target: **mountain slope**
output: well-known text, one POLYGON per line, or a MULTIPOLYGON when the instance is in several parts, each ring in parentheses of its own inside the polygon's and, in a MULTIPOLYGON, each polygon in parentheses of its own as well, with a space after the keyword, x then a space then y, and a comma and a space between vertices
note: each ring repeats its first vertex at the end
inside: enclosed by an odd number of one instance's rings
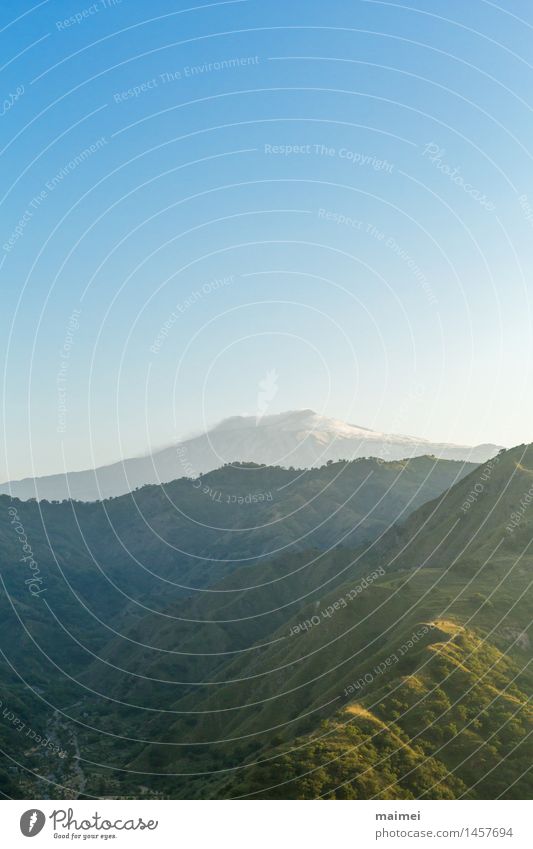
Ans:
POLYGON ((414 671, 390 681, 386 678, 368 696, 361 690, 361 701, 348 704, 307 738, 297 738, 268 761, 253 767, 235 779, 221 782, 216 795, 263 798, 472 798, 516 797, 510 785, 519 777, 519 797, 528 799, 533 789, 533 776, 529 778, 531 749, 526 737, 533 732, 533 709, 530 699, 516 686, 515 679, 518 669, 498 650, 489 646, 472 631, 449 621, 433 621, 431 641, 409 659, 414 671), (504 762, 509 751, 513 759, 504 762))

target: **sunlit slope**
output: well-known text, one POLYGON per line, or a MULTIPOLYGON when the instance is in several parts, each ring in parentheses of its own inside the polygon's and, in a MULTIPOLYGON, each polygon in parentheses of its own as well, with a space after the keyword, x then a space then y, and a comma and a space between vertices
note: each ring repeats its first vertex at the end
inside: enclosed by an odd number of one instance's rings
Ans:
MULTIPOLYGON (((219 795, 267 798, 318 798, 341 799, 374 798, 530 798, 533 787, 531 772, 531 744, 528 738, 533 730, 533 710, 529 699, 516 683, 520 676, 518 666, 476 634, 448 620, 432 622, 432 640, 410 660, 416 667, 410 675, 388 674, 368 693, 362 687, 359 701, 351 702, 312 732, 268 753, 268 759, 244 771, 219 787, 219 795)), ((262 751, 255 758, 264 759, 262 751)))

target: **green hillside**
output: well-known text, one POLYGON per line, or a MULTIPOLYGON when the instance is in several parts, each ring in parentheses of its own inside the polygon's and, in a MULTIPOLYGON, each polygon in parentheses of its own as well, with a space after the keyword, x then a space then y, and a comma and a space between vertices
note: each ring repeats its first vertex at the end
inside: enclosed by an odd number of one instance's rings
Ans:
MULTIPOLYGON (((306 737, 297 737, 287 746, 268 752, 268 760, 242 771, 242 775, 215 787, 215 795, 234 797, 355 799, 360 798, 530 798, 532 792, 531 759, 532 747, 528 737, 533 730, 533 709, 529 699, 516 683, 517 676, 531 689, 531 678, 520 676, 520 668, 475 633, 450 621, 433 622, 431 642, 409 660, 415 671, 402 676, 397 669, 366 694, 363 688, 360 701, 351 702, 306 737)), ((263 759, 263 751, 256 758, 263 759)))

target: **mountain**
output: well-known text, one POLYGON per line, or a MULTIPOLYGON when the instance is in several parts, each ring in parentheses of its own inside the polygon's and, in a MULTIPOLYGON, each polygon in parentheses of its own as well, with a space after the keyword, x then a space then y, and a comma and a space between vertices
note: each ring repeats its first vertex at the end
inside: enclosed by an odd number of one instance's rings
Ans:
POLYGON ((133 458, 95 469, 0 483, 0 492, 25 500, 32 498, 54 500, 72 499, 86 501, 100 500, 127 493, 147 484, 166 483, 184 476, 196 478, 227 463, 249 463, 298 468, 320 467, 329 461, 350 460, 362 457, 376 457, 389 461, 430 454, 442 459, 482 463, 495 455, 501 448, 491 444, 472 446, 435 443, 415 437, 386 434, 318 415, 311 410, 300 410, 262 417, 238 416, 228 418, 207 432, 145 457, 133 458))

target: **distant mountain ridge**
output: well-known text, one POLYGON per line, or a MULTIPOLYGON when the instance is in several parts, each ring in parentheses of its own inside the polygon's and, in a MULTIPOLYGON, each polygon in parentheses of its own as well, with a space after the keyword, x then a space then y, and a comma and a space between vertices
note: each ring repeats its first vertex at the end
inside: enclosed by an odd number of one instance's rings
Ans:
POLYGON ((262 416, 232 416, 206 432, 144 457, 129 459, 95 469, 12 481, 0 484, 0 494, 8 494, 23 500, 31 498, 54 500, 73 499, 85 501, 95 501, 124 494, 144 485, 166 483, 185 476, 195 478, 229 463, 247 462, 272 466, 307 468, 319 467, 329 461, 350 460, 362 457, 375 457, 391 461, 426 455, 434 455, 440 459, 464 461, 481 464, 496 455, 501 447, 490 444, 470 446, 431 442, 417 437, 383 433, 323 416, 309 409, 262 416))

